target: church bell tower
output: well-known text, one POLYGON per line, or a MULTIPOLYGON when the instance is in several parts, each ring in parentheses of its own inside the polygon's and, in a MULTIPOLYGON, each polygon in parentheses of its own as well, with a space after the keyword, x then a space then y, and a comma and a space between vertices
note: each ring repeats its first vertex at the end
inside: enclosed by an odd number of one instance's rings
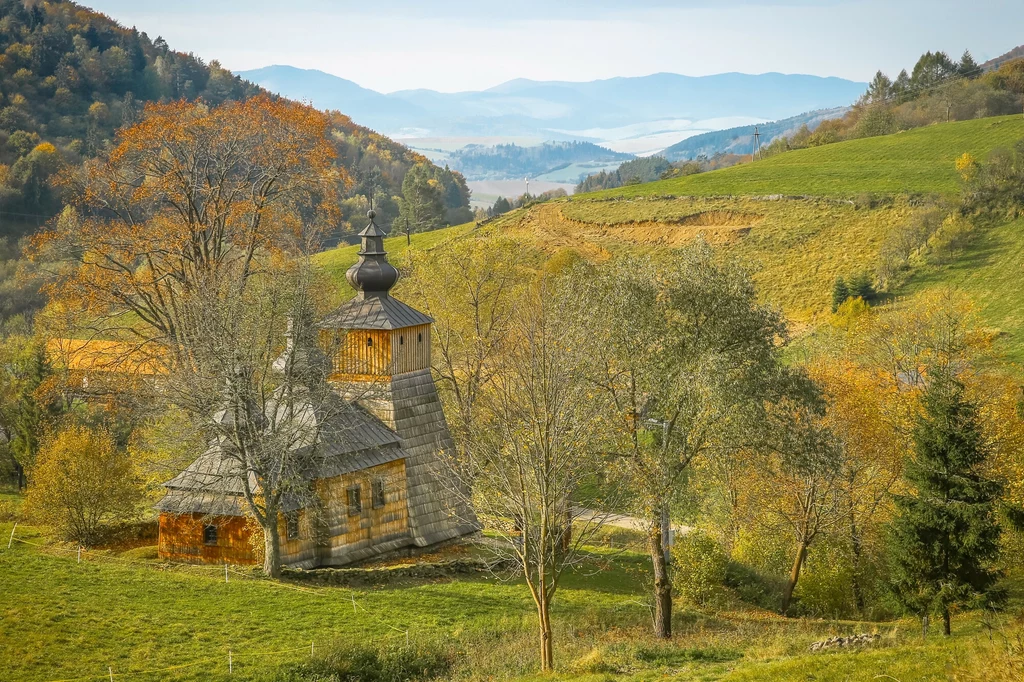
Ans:
POLYGON ((345 274, 356 296, 325 317, 319 324, 321 339, 332 359, 329 377, 338 392, 363 406, 396 432, 406 453, 410 531, 416 545, 425 546, 476 531, 479 527, 469 511, 452 512, 454 505, 446 503, 452 493, 439 481, 439 456, 443 452, 452 453, 454 446, 430 370, 431 318, 389 295, 399 278, 399 271, 388 262, 383 242, 386 233, 375 224, 375 212, 371 209, 367 214, 370 223, 359 234, 361 241, 358 261, 345 274))

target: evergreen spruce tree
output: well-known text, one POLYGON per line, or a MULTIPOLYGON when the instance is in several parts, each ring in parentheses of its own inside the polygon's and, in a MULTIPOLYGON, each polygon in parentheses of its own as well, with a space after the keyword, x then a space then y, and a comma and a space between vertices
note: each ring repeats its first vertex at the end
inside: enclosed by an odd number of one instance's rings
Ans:
POLYGON ((847 285, 849 290, 848 297, 859 297, 869 303, 873 302, 876 296, 876 291, 872 282, 871 276, 866 272, 861 272, 851 278, 847 285))
POLYGON ((849 290, 845 281, 842 277, 837 277, 833 285, 832 298, 832 313, 836 312, 840 306, 849 298, 850 294, 849 290))
POLYGON ((914 429, 914 457, 906 463, 904 475, 909 493, 895 496, 897 514, 891 529, 894 594, 905 607, 922 618, 923 633, 927 635, 929 614, 942 613, 945 634, 950 635, 950 607, 958 605, 979 605, 995 600, 994 586, 999 574, 990 567, 998 552, 999 529, 996 518, 996 503, 1001 491, 1001 485, 984 477, 980 471, 988 453, 981 429, 976 407, 966 398, 963 385, 954 378, 943 373, 933 379, 924 395, 923 410, 914 429))

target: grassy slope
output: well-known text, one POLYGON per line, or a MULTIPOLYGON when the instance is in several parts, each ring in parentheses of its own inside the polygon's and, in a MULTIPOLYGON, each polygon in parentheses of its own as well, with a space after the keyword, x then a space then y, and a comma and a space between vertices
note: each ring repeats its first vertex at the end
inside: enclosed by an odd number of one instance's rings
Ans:
MULTIPOLYGON (((688 177, 575 196, 570 202, 550 203, 514 212, 482 229, 516 236, 549 253, 569 246, 599 259, 615 252, 643 250, 654 252, 675 246, 699 233, 736 255, 757 273, 758 284, 766 299, 782 307, 800 327, 828 311, 831 282, 837 277, 873 269, 887 232, 905 222, 915 209, 905 198, 897 197, 892 204, 869 210, 822 200, 757 201, 727 197, 778 195, 853 196, 863 193, 938 193, 954 195, 958 187, 953 160, 967 150, 981 159, 993 148, 1012 145, 1024 136, 1024 117, 1012 116, 936 125, 886 137, 863 139, 783 154, 768 160, 688 177), (673 224, 674 220, 706 210, 730 211, 756 215, 756 223, 744 237, 720 228, 697 230, 673 224)), ((1012 361, 1024 364, 1024 315, 1019 304, 1019 283, 1024 272, 1024 221, 984 230, 954 262, 917 271, 896 295, 914 295, 935 287, 954 285, 974 298, 987 325, 1004 333, 1002 347, 1012 361)), ((356 259, 354 246, 319 255, 317 259, 337 277, 356 259)), ((425 249, 446 239, 468 233, 468 225, 413 236, 413 249, 425 249)), ((400 254, 405 248, 404 237, 387 242, 400 254)))
MULTIPOLYGON (((534 612, 523 585, 484 578, 411 583, 378 589, 297 588, 234 577, 226 584, 217 567, 160 569, 93 559, 77 564, 73 555, 16 543, 11 550, 0 544, 0 643, 0 678, 25 682, 74 679, 104 680, 110 665, 117 679, 200 681, 260 679, 283 662, 303 660, 312 640, 320 650, 330 643, 403 645, 408 628, 412 645, 445 645, 458 656, 454 677, 481 679, 532 679, 535 662, 534 612), (227 651, 232 650, 234 675, 227 675, 227 651), (352 612, 353 594, 361 607, 352 612)), ((905 682, 940 679, 953 657, 963 667, 992 656, 982 623, 973 614, 957 618, 955 638, 921 643, 914 622, 876 624, 780 618, 736 603, 719 614, 680 609, 675 623, 676 639, 667 646, 648 637, 649 620, 641 604, 645 566, 642 557, 628 553, 617 557, 613 568, 594 574, 590 569, 569 577, 555 604, 556 654, 562 673, 554 679, 579 679, 585 672, 593 680, 645 680, 672 677, 701 680, 817 680, 825 682, 890 675, 905 682), (809 643, 827 636, 876 630, 883 635, 882 643, 870 651, 807 654, 809 643)), ((46 542, 33 528, 21 525, 17 536, 35 542, 46 542)), ((7 538, 12 524, 0 522, 0 535, 7 538)))
POLYGON ((632 186, 581 196, 585 198, 618 196, 627 197, 665 194, 680 195, 764 195, 775 194, 849 197, 863 192, 884 193, 913 192, 951 194, 959 190, 953 161, 966 151, 981 159, 994 148, 1012 145, 1024 136, 1024 116, 1014 115, 935 125, 888 136, 860 139, 786 153, 766 160, 688 177, 632 186))

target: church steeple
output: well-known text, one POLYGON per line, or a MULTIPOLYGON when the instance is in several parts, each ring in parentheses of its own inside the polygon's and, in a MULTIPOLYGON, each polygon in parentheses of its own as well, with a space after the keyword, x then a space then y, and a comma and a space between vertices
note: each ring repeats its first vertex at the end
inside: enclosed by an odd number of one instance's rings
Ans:
POLYGON ((399 278, 399 271, 388 262, 383 240, 387 233, 380 229, 374 222, 375 212, 372 208, 366 213, 370 222, 359 234, 361 241, 361 248, 358 253, 359 259, 346 273, 346 278, 350 285, 356 290, 358 298, 379 297, 386 297, 399 278))

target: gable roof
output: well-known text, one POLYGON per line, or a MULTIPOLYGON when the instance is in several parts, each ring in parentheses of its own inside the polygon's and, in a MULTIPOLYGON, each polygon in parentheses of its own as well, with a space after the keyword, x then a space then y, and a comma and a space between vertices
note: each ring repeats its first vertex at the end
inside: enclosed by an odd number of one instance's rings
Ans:
MULTIPOLYGON (((309 480, 334 477, 406 458, 399 436, 360 406, 336 396, 319 409, 311 410, 319 424, 320 443, 302 446, 299 450, 307 452, 317 446, 316 457, 302 477, 309 480)), ((164 484, 167 493, 156 506, 157 510, 175 513, 198 513, 235 516, 244 514, 242 462, 225 451, 223 443, 214 443, 185 469, 164 484)), ((285 511, 299 508, 302 502, 294 496, 287 496, 281 501, 285 511)), ((255 476, 249 472, 249 487, 256 488, 255 476)))
POLYGON ((380 295, 364 295, 360 294, 326 316, 319 324, 320 329, 353 329, 390 330, 433 323, 432 318, 397 300, 386 294, 380 295))

